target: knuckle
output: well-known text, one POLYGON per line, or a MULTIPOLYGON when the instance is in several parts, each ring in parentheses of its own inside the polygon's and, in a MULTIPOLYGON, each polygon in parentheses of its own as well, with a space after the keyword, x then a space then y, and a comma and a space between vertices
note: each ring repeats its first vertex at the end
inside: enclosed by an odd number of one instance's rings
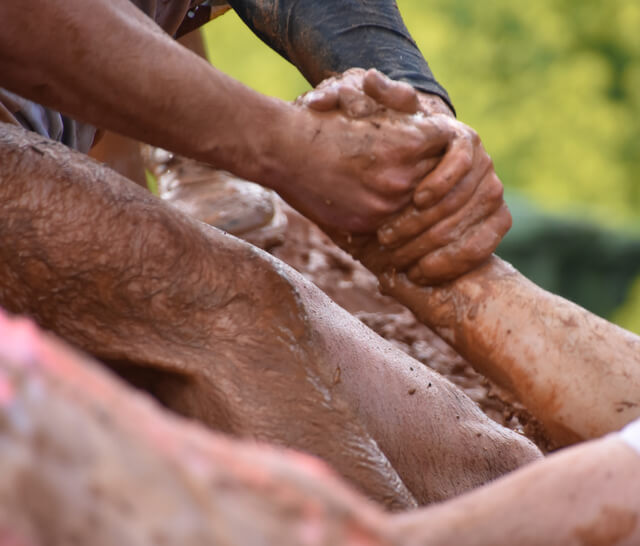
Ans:
POLYGON ((504 194, 504 188, 502 183, 496 175, 492 174, 489 179, 488 198, 493 201, 502 201, 504 194))
MULTIPOLYGON (((456 163, 455 165, 461 172, 465 173, 471 170, 473 166, 473 155, 467 150, 461 150, 459 154, 456 155, 455 159, 456 163)), ((448 178, 448 179, 452 178, 451 173, 448 178)))
POLYGON ((420 155, 428 144, 427 138, 417 129, 407 131, 405 135, 403 135, 403 145, 408 156, 413 156, 420 155))
POLYGON ((378 181, 378 187, 382 193, 390 194, 405 193, 412 189, 412 182, 409 177, 400 173, 390 173, 385 176, 381 176, 378 181))

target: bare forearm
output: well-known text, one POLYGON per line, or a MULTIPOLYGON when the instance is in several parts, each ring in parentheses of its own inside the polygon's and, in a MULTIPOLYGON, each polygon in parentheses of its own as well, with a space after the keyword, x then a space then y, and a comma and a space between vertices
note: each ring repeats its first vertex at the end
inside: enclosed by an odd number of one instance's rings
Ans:
POLYGON ((556 441, 566 443, 597 437, 619 428, 640 414, 640 338, 592 314, 571 302, 542 290, 500 259, 494 257, 485 265, 449 284, 431 288, 422 288, 408 282, 404 276, 387 276, 382 279, 385 290, 412 309, 422 321, 431 326, 486 376, 513 391, 520 399, 546 426, 556 441))
POLYGON ((221 73, 174 41, 127 0, 107 0, 52 2, 44 0, 30 0, 26 2, 8 1, 0 4, 0 21, 5 22, 0 37, 0 84, 31 99, 93 124, 217 165, 254 180, 264 179, 264 169, 255 159, 268 155, 259 129, 275 121, 288 106, 283 102, 261 96, 221 73))
POLYGON ((399 536, 412 538, 410 544, 477 546, 488 544, 499 546, 517 544, 521 546, 536 545, 637 544, 640 537, 638 502, 637 470, 640 465, 639 456, 618 439, 606 439, 567 450, 531 465, 491 484, 456 499, 428 509, 396 518, 395 523, 399 536))

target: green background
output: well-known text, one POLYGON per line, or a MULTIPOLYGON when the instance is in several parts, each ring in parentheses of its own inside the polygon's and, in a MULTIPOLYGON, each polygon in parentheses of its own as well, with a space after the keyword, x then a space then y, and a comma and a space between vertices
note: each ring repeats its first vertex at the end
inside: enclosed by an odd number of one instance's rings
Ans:
MULTIPOLYGON (((514 227, 497 252, 537 283, 635 331, 640 332, 640 142, 640 3, 636 0, 539 0, 534 3, 502 0, 484 3, 467 0, 401 0, 397 1, 406 23, 439 80, 449 91, 461 120, 477 129, 507 190, 507 198, 514 217, 514 227)), ((213 65, 261 92, 290 100, 309 88, 294 68, 257 40, 232 12, 205 26, 206 48, 213 65)))

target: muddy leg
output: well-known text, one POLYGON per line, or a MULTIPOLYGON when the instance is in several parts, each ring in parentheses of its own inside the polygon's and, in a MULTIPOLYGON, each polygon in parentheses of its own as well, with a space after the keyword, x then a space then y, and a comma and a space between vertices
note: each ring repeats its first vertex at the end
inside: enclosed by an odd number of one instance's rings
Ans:
POLYGON ((12 310, 29 313, 41 323, 105 360, 126 360, 183 375, 181 381, 156 380, 155 389, 168 405, 221 429, 303 449, 322 456, 374 498, 396 507, 411 505, 411 498, 379 448, 384 452, 421 503, 446 498, 498 476, 539 455, 529 442, 489 421, 461 391, 373 334, 290 268, 254 248, 189 219, 111 173, 66 150, 20 132, 6 130, 0 153, 7 158, 0 194, 3 206, 0 228, 9 240, 2 250, 0 301, 12 310))
POLYGON ((145 546, 169 544, 245 546, 251 544, 306 545, 389 544, 389 517, 350 490, 317 459, 268 446, 232 440, 172 416, 96 366, 94 362, 46 336, 25 319, 9 319, 0 311, 0 516, 0 544, 8 546, 67 546, 73 544, 145 546))
POLYGON ((324 458, 373 498, 395 508, 412 506, 415 502, 379 448, 353 414, 346 402, 329 390, 321 371, 325 361, 311 339, 303 308, 289 270, 254 247, 189 218, 103 166, 95 164, 83 156, 23 130, 2 126, 0 133, 0 156, 3 160, 0 175, 0 230, 4 239, 0 254, 0 304, 11 311, 32 315, 42 325, 104 360, 127 361, 181 375, 183 380, 174 382, 167 402, 219 429, 304 450, 324 458))

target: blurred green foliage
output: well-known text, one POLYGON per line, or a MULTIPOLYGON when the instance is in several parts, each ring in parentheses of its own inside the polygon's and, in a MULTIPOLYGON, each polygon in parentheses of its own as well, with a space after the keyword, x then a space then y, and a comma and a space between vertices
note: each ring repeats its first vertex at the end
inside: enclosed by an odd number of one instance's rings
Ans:
POLYGON ((534 3, 495 1, 488 4, 466 0, 401 0, 400 5, 409 27, 437 76, 449 90, 461 119, 477 129, 495 162, 498 173, 509 187, 518 189, 548 210, 588 214, 609 225, 635 223, 640 207, 640 185, 636 182, 640 168, 640 3, 636 0, 539 0, 534 3))
MULTIPOLYGON (((458 117, 478 130, 510 195, 520 193, 534 205, 510 197, 516 225, 499 252, 539 284, 640 332, 640 280, 630 289, 633 277, 640 273, 640 185, 637 180, 640 172, 640 2, 636 0, 540 0, 530 3, 497 0, 488 4, 470 0, 397 0, 404 19, 440 82, 447 88, 458 111, 458 117), (629 293, 629 298, 618 311, 614 311, 629 293)), ((309 88, 294 68, 267 48, 231 13, 205 27, 209 58, 220 69, 262 92, 290 100, 309 88)))

